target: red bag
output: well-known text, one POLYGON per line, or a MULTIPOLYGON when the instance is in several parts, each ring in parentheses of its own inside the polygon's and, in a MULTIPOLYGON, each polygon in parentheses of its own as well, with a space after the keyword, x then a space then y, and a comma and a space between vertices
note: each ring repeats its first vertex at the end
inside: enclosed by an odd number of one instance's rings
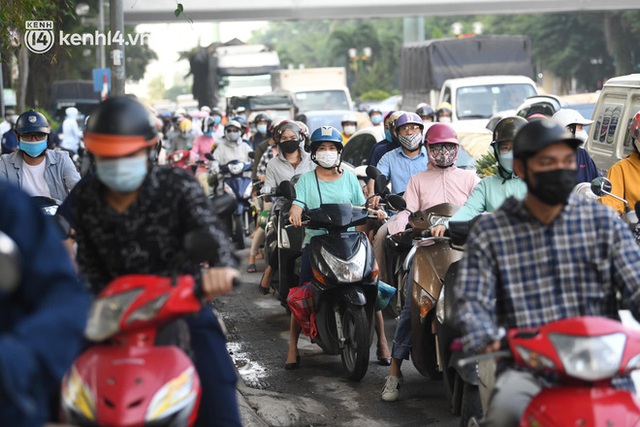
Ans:
POLYGON ((313 308, 312 292, 311 285, 304 283, 306 284, 291 288, 287 298, 287 302, 290 308, 292 314, 300 326, 305 335, 315 338, 318 334, 315 323, 315 316, 313 308))

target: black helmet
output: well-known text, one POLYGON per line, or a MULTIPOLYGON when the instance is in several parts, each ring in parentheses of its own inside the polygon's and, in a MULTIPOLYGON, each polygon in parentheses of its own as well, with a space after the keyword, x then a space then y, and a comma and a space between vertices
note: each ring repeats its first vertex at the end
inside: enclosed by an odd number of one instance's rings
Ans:
POLYGON ((495 145, 499 142, 508 141, 513 141, 517 132, 528 123, 524 118, 516 116, 509 116, 501 119, 496 125, 493 132, 493 139, 492 144, 495 145))
POLYGON ((270 121, 270 119, 268 115, 263 113, 260 113, 256 115, 254 119, 254 124, 256 124, 260 122, 267 122, 267 126, 269 125, 270 121))
POLYGON ((563 127, 550 119, 541 119, 527 123, 516 135, 514 139, 514 158, 518 158, 524 160, 535 155, 546 147, 558 142, 565 142, 575 150, 582 144, 581 140, 577 138, 563 127))
POLYGON ((416 114, 422 118, 426 117, 430 117, 433 120, 435 120, 435 115, 436 115, 434 110, 430 105, 423 103, 424 104, 420 104, 416 110, 416 114))
POLYGON ((100 103, 92 112, 87 125, 84 136, 84 142, 88 151, 92 153, 108 157, 120 157, 129 155, 145 147, 150 147, 156 144, 158 137, 155 119, 147 108, 138 101, 130 97, 123 96, 110 98, 100 103))
POLYGON ((20 115, 16 121, 15 127, 14 129, 16 134, 21 135, 29 133, 41 133, 50 134, 50 127, 45 115, 33 110, 28 110, 20 115))

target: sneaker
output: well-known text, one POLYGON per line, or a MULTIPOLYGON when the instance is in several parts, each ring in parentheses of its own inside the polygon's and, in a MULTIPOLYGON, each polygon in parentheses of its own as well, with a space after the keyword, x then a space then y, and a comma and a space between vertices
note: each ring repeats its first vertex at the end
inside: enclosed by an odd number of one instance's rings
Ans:
POLYGON ((385 384, 382 390, 381 397, 382 401, 391 402, 398 400, 399 396, 399 390, 402 379, 394 376, 387 376, 385 384))

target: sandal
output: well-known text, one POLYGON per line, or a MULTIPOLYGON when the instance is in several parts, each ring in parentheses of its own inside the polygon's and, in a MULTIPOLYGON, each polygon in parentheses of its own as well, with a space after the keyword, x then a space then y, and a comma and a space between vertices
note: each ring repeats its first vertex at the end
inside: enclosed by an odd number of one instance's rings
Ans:
POLYGON ((247 273, 255 273, 257 271, 256 264, 249 264, 246 269, 247 273))
POLYGON ((259 285, 259 292, 263 295, 268 295, 270 292, 270 287, 263 287, 260 283, 259 285))

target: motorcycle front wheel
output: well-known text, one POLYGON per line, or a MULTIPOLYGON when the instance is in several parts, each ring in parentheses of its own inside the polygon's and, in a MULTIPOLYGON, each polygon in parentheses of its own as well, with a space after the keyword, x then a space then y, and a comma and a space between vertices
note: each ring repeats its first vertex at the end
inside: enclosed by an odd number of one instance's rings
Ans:
POLYGON ((234 215, 234 229, 233 238, 236 244, 236 248, 239 250, 245 249, 244 222, 242 215, 234 215))
POLYGON ((369 332, 369 324, 363 307, 348 304, 342 317, 342 322, 343 334, 345 338, 345 344, 341 355, 343 366, 347 372, 349 379, 357 381, 361 380, 367 372, 369 361, 369 351, 371 343, 371 335, 369 332))

